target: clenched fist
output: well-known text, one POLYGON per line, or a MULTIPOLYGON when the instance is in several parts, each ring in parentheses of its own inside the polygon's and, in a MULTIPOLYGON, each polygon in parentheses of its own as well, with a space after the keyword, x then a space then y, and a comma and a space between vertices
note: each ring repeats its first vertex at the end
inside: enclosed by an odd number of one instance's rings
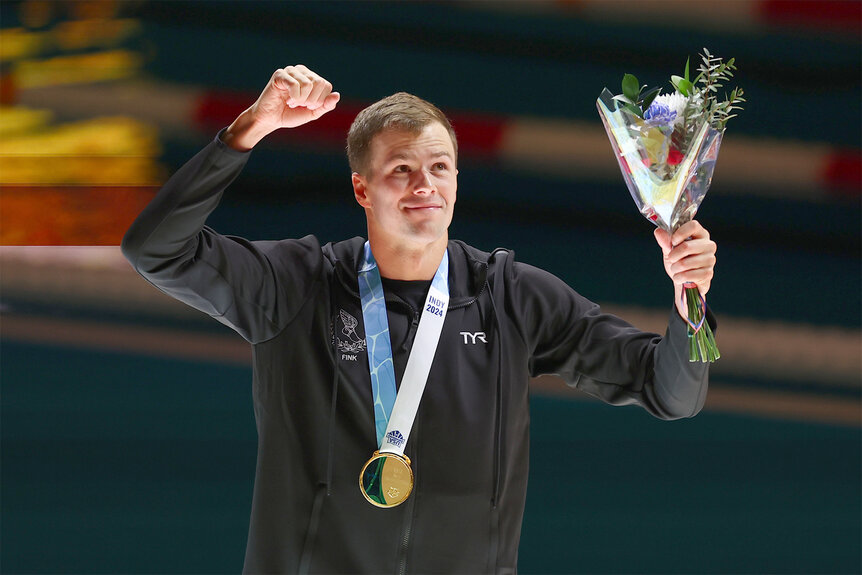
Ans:
POLYGON ((250 149, 269 133, 281 128, 293 128, 309 122, 334 109, 340 98, 340 93, 332 91, 332 84, 303 65, 295 65, 276 70, 255 103, 237 118, 223 135, 224 142, 235 149, 245 151, 250 149))

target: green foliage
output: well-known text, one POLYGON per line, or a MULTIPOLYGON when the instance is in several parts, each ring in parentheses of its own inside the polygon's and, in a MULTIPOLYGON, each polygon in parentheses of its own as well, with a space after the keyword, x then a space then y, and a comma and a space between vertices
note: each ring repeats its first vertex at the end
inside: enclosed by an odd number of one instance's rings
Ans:
MULTIPOLYGON (((692 136, 697 126, 702 125, 703 118, 715 129, 722 131, 730 119, 737 116, 733 112, 742 109, 741 103, 745 102, 743 90, 736 86, 722 102, 717 99, 717 92, 731 79, 736 68, 734 57, 725 62, 721 58, 714 56, 705 47, 701 56, 702 61, 697 70, 699 73, 693 81, 690 77, 690 58, 687 58, 683 76, 671 75, 670 82, 678 93, 689 98, 684 114, 684 127, 682 133, 677 136, 681 145, 692 136)), ((613 97, 624 109, 641 118, 660 92, 660 88, 647 89, 647 85, 641 85, 635 75, 626 72, 621 83, 622 94, 613 97)))
MULTIPOLYGON (((733 73, 736 69, 734 57, 725 62, 720 58, 712 55, 705 47, 701 56, 702 61, 698 68, 699 74, 692 84, 693 93, 685 112, 687 120, 692 120, 698 117, 705 117, 712 127, 720 131, 724 130, 729 119, 737 116, 732 111, 742 109, 740 103, 745 102, 743 89, 736 87, 732 90, 731 94, 722 101, 717 100, 717 92, 733 77, 733 73)), ((687 62, 686 73, 687 78, 688 66, 687 62)))
POLYGON ((639 117, 643 118, 644 114, 660 91, 660 88, 653 88, 646 91, 647 85, 640 85, 638 79, 632 74, 626 73, 623 78, 621 87, 623 93, 614 97, 613 99, 622 103, 623 107, 639 117))
POLYGON ((635 76, 628 73, 624 75, 622 82, 622 88, 623 94, 630 100, 636 100, 640 93, 641 89, 639 86, 639 82, 635 76))
POLYGON ((682 77, 675 75, 671 75, 671 83, 681 95, 688 97, 692 95, 694 85, 689 77, 689 68, 690 58, 687 58, 684 74, 682 77))

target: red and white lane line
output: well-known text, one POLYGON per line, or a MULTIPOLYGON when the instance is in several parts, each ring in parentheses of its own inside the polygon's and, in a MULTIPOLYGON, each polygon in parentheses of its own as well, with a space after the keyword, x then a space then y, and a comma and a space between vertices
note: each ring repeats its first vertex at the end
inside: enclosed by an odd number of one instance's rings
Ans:
MULTIPOLYGON (((459 148, 464 155, 479 156, 501 161, 510 168, 582 181, 586 179, 618 181, 619 169, 613 157, 608 139, 597 117, 595 122, 548 118, 507 117, 484 113, 455 111, 449 114, 459 138, 459 148)), ((862 156, 859 149, 846 149, 824 142, 812 142, 746 137, 729 132, 722 144, 719 163, 714 176, 714 187, 727 193, 771 195, 817 201, 840 197, 858 198, 862 190, 862 156)), ((98 86, 63 86, 21 91, 19 101, 23 105, 54 110, 66 117, 90 117, 94 115, 128 115, 156 124, 168 136, 190 136, 213 135, 255 100, 257 94, 224 92, 182 86, 135 82, 98 86)), ((343 99, 336 110, 296 130, 279 132, 268 140, 272 145, 314 146, 320 150, 341 151, 351 122, 364 103, 343 99)))
MULTIPOLYGON (((450 116, 459 139, 459 149, 465 154, 495 158, 514 168, 541 173, 550 173, 575 180, 619 178, 619 168, 613 157, 608 139, 598 119, 593 123, 560 119, 497 116, 483 113, 464 113, 455 111, 450 116)), ((858 150, 841 149, 827 143, 747 138, 730 134, 722 144, 720 161, 714 177, 721 188, 742 194, 759 193, 813 200, 824 200, 834 196, 858 197, 862 188, 862 156, 858 150)), ((348 100, 319 120, 302 127, 295 135, 301 141, 310 140, 343 148, 344 139, 351 122, 362 106, 348 100)), ((212 132, 227 124, 253 100, 253 96, 210 92, 200 97, 194 124, 199 128, 212 132)))

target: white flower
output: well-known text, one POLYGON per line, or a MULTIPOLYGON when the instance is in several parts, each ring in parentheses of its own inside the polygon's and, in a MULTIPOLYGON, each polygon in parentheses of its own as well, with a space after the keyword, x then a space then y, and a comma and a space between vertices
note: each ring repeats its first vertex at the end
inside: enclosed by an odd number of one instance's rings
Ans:
POLYGON ((653 101, 652 103, 666 106, 671 113, 675 113, 675 118, 674 123, 681 123, 684 118, 684 111, 689 99, 689 98, 678 93, 675 92, 671 94, 659 94, 653 101))

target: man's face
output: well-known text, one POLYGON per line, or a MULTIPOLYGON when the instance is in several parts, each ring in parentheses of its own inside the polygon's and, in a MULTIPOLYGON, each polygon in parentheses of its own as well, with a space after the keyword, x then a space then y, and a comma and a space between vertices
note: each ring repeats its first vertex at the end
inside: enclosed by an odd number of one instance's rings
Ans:
POLYGON ((356 200, 365 208, 370 236, 405 247, 421 247, 447 236, 447 231, 452 219, 457 187, 457 173, 454 146, 447 130, 439 122, 432 122, 416 135, 397 129, 385 130, 374 137, 371 143, 369 168, 366 175, 353 174, 353 183, 356 200))

